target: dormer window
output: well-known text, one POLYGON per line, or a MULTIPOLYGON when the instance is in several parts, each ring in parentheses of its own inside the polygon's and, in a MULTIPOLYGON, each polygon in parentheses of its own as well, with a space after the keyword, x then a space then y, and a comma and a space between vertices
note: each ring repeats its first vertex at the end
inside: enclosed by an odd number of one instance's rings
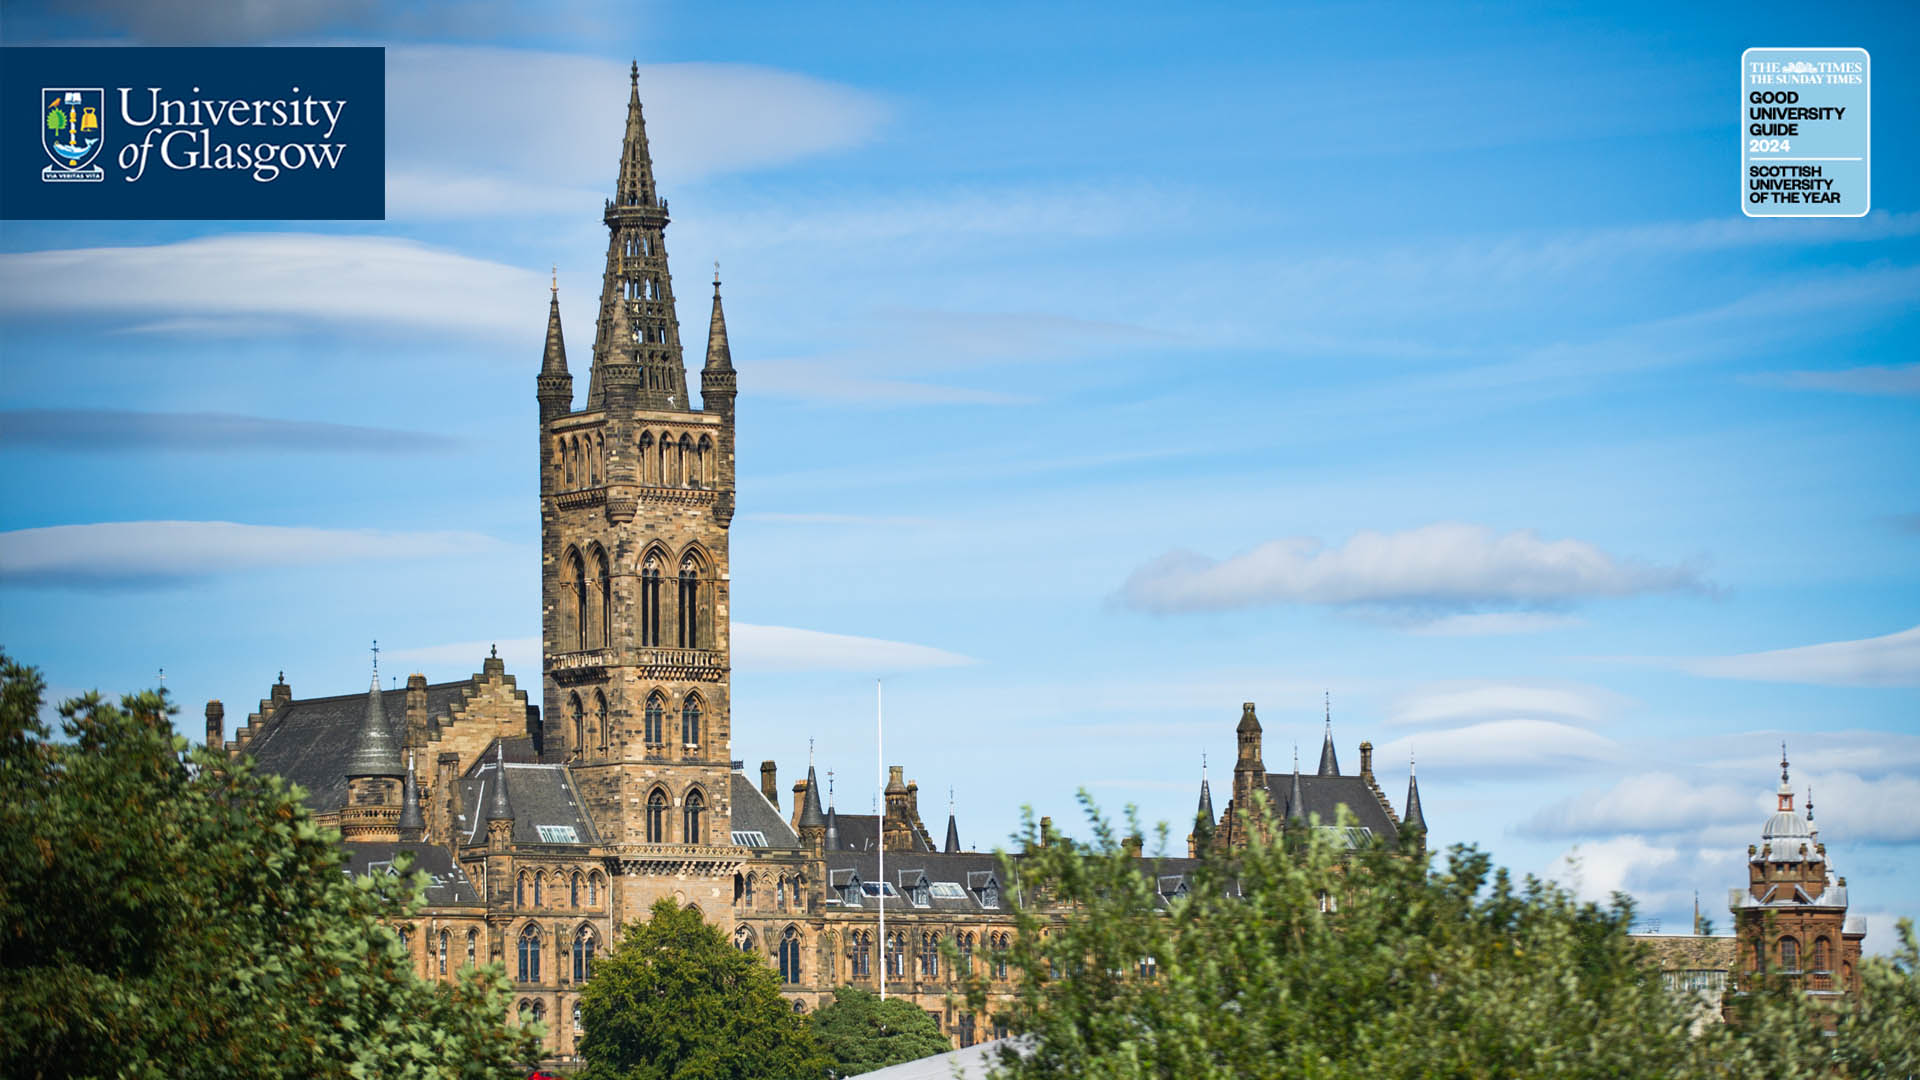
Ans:
POLYGON ((999 908, 999 890, 996 882, 989 880, 979 891, 979 903, 983 908, 994 909, 999 908))

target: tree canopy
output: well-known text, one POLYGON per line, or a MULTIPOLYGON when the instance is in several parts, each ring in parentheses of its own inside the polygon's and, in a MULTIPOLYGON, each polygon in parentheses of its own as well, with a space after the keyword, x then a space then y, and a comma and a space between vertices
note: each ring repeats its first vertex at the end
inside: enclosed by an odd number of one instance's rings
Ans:
POLYGON ((425 876, 353 879, 344 874, 337 833, 316 826, 295 787, 218 753, 192 749, 171 730, 173 706, 162 692, 137 692, 112 705, 93 692, 60 705, 62 737, 54 737, 39 715, 45 685, 38 672, 0 654, 0 1074, 12 1077, 518 1077, 537 1052, 533 1033, 506 1023, 506 985, 497 970, 476 972, 454 985, 429 984, 412 973, 388 924, 419 903, 425 876))
POLYGON ((649 920, 629 922, 616 946, 596 967, 581 996, 582 1037, 578 1049, 586 1061, 585 1080, 772 1080, 825 1077, 830 1062, 820 1050, 807 1023, 780 994, 773 971, 757 957, 734 947, 697 912, 664 898, 652 907, 649 920))
POLYGON ((823 1050, 833 1061, 833 1074, 842 1078, 949 1051, 953 1048, 934 1020, 912 1002, 896 997, 884 1001, 872 992, 855 986, 836 989, 833 1001, 812 1014, 813 1030, 823 1050))
MULTIPOLYGON (((1189 894, 1169 900, 1084 795, 1094 840, 1087 844, 1041 837, 1028 817, 1016 913, 1020 930, 1012 956, 1021 977, 1007 1020, 1022 1034, 1023 1056, 1005 1055, 995 1075, 1019 1080, 1056 1077, 1271 1077, 1895 1076, 1913 1073, 1920 1028, 1920 980, 1910 924, 1903 922, 1901 956, 1869 962, 1864 1003, 1825 1038, 1803 995, 1784 985, 1762 986, 1743 1001, 1740 1025, 1701 1024, 1689 1001, 1666 990, 1660 973, 1628 934, 1632 903, 1619 894, 1606 906, 1580 903, 1552 882, 1514 879, 1472 848, 1453 848, 1436 868, 1423 856, 1343 847, 1343 829, 1290 830, 1286 844, 1259 841, 1235 852, 1207 853, 1189 873, 1189 894), (1061 903, 1074 910, 1065 920, 1050 914, 1061 903)), ((976 979, 968 990, 973 1009, 988 1008, 988 985, 976 979)))

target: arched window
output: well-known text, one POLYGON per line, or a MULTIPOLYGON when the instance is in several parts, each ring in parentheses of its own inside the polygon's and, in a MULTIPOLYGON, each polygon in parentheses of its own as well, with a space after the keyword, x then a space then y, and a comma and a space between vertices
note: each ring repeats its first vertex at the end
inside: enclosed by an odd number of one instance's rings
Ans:
POLYGON ((660 642, 661 571, 658 560, 653 553, 649 553, 643 563, 641 590, 641 645, 646 646, 658 646, 660 642))
POLYGON ((646 825, 647 843, 664 843, 666 839, 665 824, 666 819, 667 799, 663 791, 655 789, 648 799, 646 825))
POLYGON ((940 935, 936 932, 927 932, 922 934, 920 944, 920 975, 925 978, 937 978, 939 973, 939 955, 940 935))
POLYGON ((600 903, 599 895, 601 883, 601 878, 598 872, 588 875, 588 906, 596 906, 600 903))
POLYGON ((743 886, 742 903, 748 909, 752 909, 755 904, 755 894, 756 878, 754 874, 749 874, 744 877, 743 886))
POLYGON ((775 911, 784 912, 788 910, 787 887, 787 879, 783 875, 777 878, 775 885, 775 911))
POLYGON ((648 747, 659 747, 664 741, 663 731, 664 721, 664 698, 656 691, 648 696, 644 713, 644 740, 648 747))
POLYGON ((742 925, 735 930, 734 941, 735 947, 740 951, 750 953, 754 952, 754 937, 749 927, 742 925))
POLYGON ((515 906, 520 907, 526 906, 528 875, 523 871, 517 876, 515 886, 515 906))
POLYGON ((1782 971, 1787 972, 1795 972, 1799 970, 1799 944, 1795 938, 1788 936, 1781 939, 1779 943, 1779 952, 1782 971))
POLYGON ((532 1005, 531 1013, 533 1023, 540 1024, 544 1024, 546 1015, 546 1005, 544 1001, 540 1000, 535 1000, 532 1005))
POLYGON ((1008 978, 1009 968, 1009 938, 1004 932, 991 936, 991 961, 992 977, 997 980, 1004 980, 1008 978))
POLYGON ((571 606, 573 647, 577 650, 584 650, 587 646, 587 583, 585 563, 578 551, 570 551, 568 565, 568 576, 571 606))
POLYGON ((574 1032, 578 1032, 582 1030, 581 1019, 581 1006, 579 1001, 575 1000, 572 1004, 571 1009, 571 1021, 574 1032))
POLYGON ((541 946, 540 934, 534 926, 529 924, 521 933, 518 939, 518 963, 517 974, 520 982, 537 982, 540 978, 541 946))
POLYGON ((567 441, 563 438, 560 443, 564 474, 564 484, 571 489, 575 484, 575 454, 569 447, 567 441))
POLYGON ((545 875, 537 870, 533 876, 533 899, 535 907, 544 906, 545 902, 544 889, 545 875))
POLYGON ((638 451, 637 466, 639 474, 638 479, 641 483, 657 480, 651 473, 657 461, 653 454, 654 444, 654 439, 651 433, 642 433, 638 442, 638 451))
POLYGON ((466 937, 466 967, 471 968, 477 966, 477 930, 468 930, 466 937))
POLYGON ((674 445, 669 434, 662 432, 659 441, 658 472, 659 484, 663 486, 670 486, 674 483, 669 468, 669 463, 674 445))
POLYGON ((575 908, 580 907, 580 897, 582 881, 582 877, 576 870, 569 879, 569 906, 575 908))
POLYGON ((869 932, 859 931, 850 936, 848 948, 850 975, 855 978, 866 978, 871 976, 871 952, 872 940, 869 932))
POLYGON ((712 445, 711 440, 703 435, 696 448, 696 456, 693 482, 692 487, 703 488, 711 485, 710 464, 712 445))
POLYGON ((790 882, 793 907, 797 910, 804 910, 803 895, 804 876, 796 875, 790 882))
POLYGON ((902 978, 906 976, 906 959, 907 947, 905 933, 893 932, 887 935, 885 962, 888 976, 902 978))
POLYGON ((693 486, 689 481, 689 464, 694 455, 694 445, 690 436, 683 434, 678 445, 678 460, 677 465, 678 481, 681 486, 693 486))
POLYGON ((956 973, 964 976, 973 974, 973 960, 975 937, 972 932, 964 932, 957 935, 956 942, 958 954, 958 968, 956 973))
POLYGON ((778 950, 778 965, 781 981, 787 984, 797 984, 801 977, 799 934, 795 928, 788 926, 781 939, 778 950))
POLYGON ((607 556, 603 551, 598 553, 596 561, 597 598, 598 617, 596 629, 599 647, 611 646, 611 583, 610 568, 607 556))
POLYGON ((573 981, 578 984, 590 979, 596 944, 594 933, 590 927, 582 926, 574 935, 572 953, 573 981))
POLYGON ((696 844, 702 842, 702 819, 704 811, 704 799, 700 792, 695 789, 686 796, 683 813, 683 843, 696 844))
POLYGON ((594 722, 595 740, 603 754, 610 748, 610 733, 608 723, 608 706, 603 692, 595 691, 594 722))
POLYGON ((595 433, 593 437, 592 464, 592 481, 596 486, 599 482, 604 465, 604 440, 601 434, 595 433))
POLYGON ((582 457, 580 442, 577 436, 569 440, 569 453, 574 465, 569 478, 570 484, 577 485, 586 480, 586 463, 582 457))
POLYGON ((568 713, 570 717, 574 751, 578 754, 583 752, 587 744, 583 706, 577 694, 570 694, 568 704, 568 713))
POLYGON ((437 964, 438 974, 445 976, 448 972, 448 956, 450 949, 450 932, 444 929, 439 932, 437 944, 437 964))
POLYGON ((1813 970, 1820 972, 1830 972, 1829 939, 1821 935, 1814 940, 1812 954, 1813 970))
POLYGON ((679 646, 683 648, 698 648, 700 623, 699 618, 699 585, 698 568, 693 556, 689 555, 682 558, 679 575, 679 646))
POLYGON ((403 951, 411 961, 411 950, 412 930, 408 927, 403 926, 397 929, 402 952, 403 951))
POLYGON ((682 738, 683 746, 689 749, 697 747, 701 741, 701 725, 702 711, 700 697, 696 694, 690 694, 682 705, 682 738))

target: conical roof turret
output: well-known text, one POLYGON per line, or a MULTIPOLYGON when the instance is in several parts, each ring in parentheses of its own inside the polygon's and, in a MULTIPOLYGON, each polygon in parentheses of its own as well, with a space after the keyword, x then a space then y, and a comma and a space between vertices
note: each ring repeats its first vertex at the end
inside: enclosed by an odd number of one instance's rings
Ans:
POLYGON ((797 824, 797 829, 825 828, 826 820, 819 793, 819 785, 815 768, 810 764, 807 778, 805 794, 800 815, 797 824))
POLYGON ((551 286, 550 308, 540 375, 544 377, 565 376, 570 380, 557 297, 557 268, 551 286))
POLYGON ((943 852, 948 854, 959 853, 961 849, 957 826, 957 820, 954 814, 950 811, 943 848, 943 852))
POLYGON ((490 793, 486 816, 486 821, 506 820, 510 821, 513 817, 507 785, 503 751, 499 743, 496 744, 495 782, 490 793))
POLYGON ((1331 731, 1330 708, 1330 694, 1327 699, 1325 718, 1325 731, 1322 750, 1317 771, 1318 776, 1340 776, 1334 741, 1331 731))
POLYGON ((1409 772, 1409 783, 1402 823, 1402 828, 1416 828, 1423 831, 1427 828, 1421 805, 1414 762, 1410 757, 1409 772))
POLYGON ((1305 803, 1299 768, 1297 746, 1296 746, 1290 787, 1287 801, 1286 820, 1289 824, 1296 823, 1306 823, 1308 819, 1304 807, 1305 803))
POLYGON ((418 841, 426 828, 420 802, 413 760, 411 753, 408 758, 406 773, 404 780, 402 806, 398 824, 401 840, 407 842, 418 841))
POLYGON ((705 367, 709 371, 733 371, 720 289, 720 282, 716 262, 713 299, 705 367))
POLYGON ((348 777, 381 777, 398 779, 404 777, 405 770, 400 753, 400 745, 386 719, 377 666, 373 674, 366 707, 353 751, 348 760, 344 775, 348 777))
POLYGON ((1201 782, 1196 814, 1196 822, 1203 822, 1210 827, 1215 823, 1215 815, 1213 807, 1208 779, 1204 775, 1201 782))

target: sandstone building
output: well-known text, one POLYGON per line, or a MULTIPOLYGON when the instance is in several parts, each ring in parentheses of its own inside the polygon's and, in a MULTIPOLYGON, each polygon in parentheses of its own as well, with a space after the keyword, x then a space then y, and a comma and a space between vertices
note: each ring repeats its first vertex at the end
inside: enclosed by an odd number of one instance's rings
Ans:
MULTIPOLYGON (((796 1010, 813 1010, 839 985, 878 986, 918 1002, 960 1046, 995 1034, 947 996, 960 985, 941 948, 951 942, 964 966, 1010 988, 1011 900, 1019 887, 993 855, 964 849, 952 811, 938 840, 922 819, 917 785, 892 766, 882 815, 840 814, 809 764, 805 778, 783 793, 774 762, 761 763, 756 783, 732 757, 729 532, 735 511, 736 382, 717 275, 696 409, 687 379, 665 242, 669 206, 656 187, 635 70, 613 196, 603 209, 608 241, 586 391, 578 409, 554 285, 537 383, 543 675, 537 691, 522 688, 494 655, 468 680, 433 685, 417 674, 400 687, 341 696, 297 700, 283 677, 229 741, 220 702, 207 705, 207 739, 302 784, 320 820, 341 830, 354 872, 388 872, 403 851, 434 878, 426 907, 404 931, 420 972, 450 978, 461 968, 498 961, 515 981, 521 1016, 546 1022, 552 1056, 574 1055, 579 989, 622 926, 663 898, 694 908, 774 969, 796 1010)), ((1373 777, 1370 744, 1361 743, 1359 775, 1340 775, 1329 724, 1319 768, 1310 774, 1266 774, 1253 704, 1245 706, 1232 799, 1216 824, 1204 777, 1193 843, 1244 844, 1252 792, 1265 790, 1286 829, 1348 805, 1358 820, 1352 839, 1420 837, 1425 824, 1411 777, 1404 817, 1396 813, 1373 777)), ((1190 859, 1160 859, 1151 867, 1164 897, 1181 894, 1190 859)))

